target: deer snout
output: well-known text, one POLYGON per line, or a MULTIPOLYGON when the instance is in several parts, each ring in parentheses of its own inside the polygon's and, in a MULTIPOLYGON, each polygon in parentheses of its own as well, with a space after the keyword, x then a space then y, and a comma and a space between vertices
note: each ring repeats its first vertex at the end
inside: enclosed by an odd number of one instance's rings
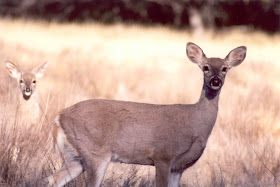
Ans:
POLYGON ((32 93, 32 88, 31 88, 28 86, 23 90, 22 95, 23 93, 23 97, 26 101, 27 100, 31 97, 32 93))
POLYGON ((24 94, 27 96, 30 96, 32 93, 32 89, 30 87, 26 87, 25 92, 24 90, 24 94))
POLYGON ((31 92, 31 91, 30 87, 26 87, 25 93, 26 92, 31 92))
POLYGON ((222 84, 222 80, 219 78, 221 77, 215 76, 212 78, 211 77, 210 84, 212 89, 217 90, 221 88, 222 84))

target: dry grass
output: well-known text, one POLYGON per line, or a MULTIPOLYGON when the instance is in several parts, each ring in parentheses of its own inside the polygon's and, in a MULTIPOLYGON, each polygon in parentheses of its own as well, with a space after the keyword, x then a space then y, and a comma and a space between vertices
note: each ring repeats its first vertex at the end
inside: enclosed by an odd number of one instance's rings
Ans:
MULTIPOLYGON (((79 101, 91 98, 99 98, 118 99, 161 104, 178 103, 194 103, 198 100, 202 85, 202 74, 199 69, 186 58, 185 51, 186 42, 191 41, 198 44, 208 56, 225 57, 232 48, 245 44, 248 48, 247 58, 243 64, 229 72, 220 97, 220 109, 217 122, 209 139, 206 150, 199 161, 185 172, 181 182, 182 186, 276 186, 280 184, 262 164, 255 153, 256 152, 268 168, 280 179, 279 145, 280 129, 280 103, 279 99, 280 85, 280 35, 269 35, 259 32, 249 32, 237 30, 231 30, 217 33, 207 32, 199 36, 184 30, 178 31, 162 27, 146 27, 131 25, 102 25, 93 23, 83 24, 64 24, 37 22, 17 20, 0 20, 0 35, 0 62, 8 60, 18 63, 23 67, 30 68, 43 61, 48 61, 49 65, 44 78, 38 82, 41 97, 47 108, 47 113, 50 119, 60 110, 79 101)), ((7 126, 24 124, 14 121, 13 111, 15 107, 16 83, 9 78, 3 63, 0 64, 0 98, 1 104, 0 129, 0 182, 9 186, 43 186, 41 179, 57 169, 61 160, 53 154, 48 152, 48 144, 46 140, 51 126, 45 122, 43 130, 39 130, 31 134, 19 132, 17 130, 5 132, 7 126), (21 147, 20 159, 13 160, 13 147, 21 147)), ((153 186, 154 167, 134 167, 119 164, 110 166, 104 180, 104 186, 153 186)), ((74 182, 79 186, 83 183, 83 177, 74 182)))

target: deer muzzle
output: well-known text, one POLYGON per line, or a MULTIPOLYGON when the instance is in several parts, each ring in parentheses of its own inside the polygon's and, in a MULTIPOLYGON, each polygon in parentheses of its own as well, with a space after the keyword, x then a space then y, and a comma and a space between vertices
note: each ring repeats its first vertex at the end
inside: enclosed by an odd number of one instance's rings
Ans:
POLYGON ((211 78, 210 82, 211 88, 215 90, 219 90, 220 89, 222 85, 222 80, 217 76, 213 76, 215 77, 211 78))
POLYGON ((23 90, 22 95, 23 93, 23 97, 26 101, 27 100, 31 97, 32 93, 32 89, 29 87, 27 87, 23 90))
POLYGON ((24 92, 24 93, 26 96, 30 96, 32 93, 32 89, 31 91, 30 87, 26 87, 26 88, 24 92))

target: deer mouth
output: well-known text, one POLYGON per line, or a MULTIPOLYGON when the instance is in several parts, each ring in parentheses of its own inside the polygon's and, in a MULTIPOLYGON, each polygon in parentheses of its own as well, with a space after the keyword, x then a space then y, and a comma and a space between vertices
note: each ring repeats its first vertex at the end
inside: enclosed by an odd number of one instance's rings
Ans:
POLYGON ((30 98, 32 94, 32 90, 30 89, 25 89, 22 94, 23 94, 23 98, 26 100, 30 99, 30 98))
POLYGON ((32 95, 29 96, 23 95, 23 97, 25 100, 29 100, 31 96, 32 95))
POLYGON ((221 79, 217 76, 213 77, 210 81, 210 85, 213 90, 218 90, 222 87, 222 83, 221 79))

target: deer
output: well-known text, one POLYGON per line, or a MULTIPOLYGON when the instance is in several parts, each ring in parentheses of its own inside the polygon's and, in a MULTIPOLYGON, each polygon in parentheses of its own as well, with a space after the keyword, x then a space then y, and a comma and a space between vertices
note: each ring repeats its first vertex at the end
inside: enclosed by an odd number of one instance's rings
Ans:
POLYGON ((15 65, 15 64, 9 61, 6 61, 5 64, 9 74, 12 78, 16 79, 18 88, 17 95, 18 99, 17 110, 17 115, 18 115, 24 124, 25 122, 27 126, 38 123, 43 115, 44 115, 44 111, 40 104, 39 99, 38 92, 36 91, 37 81, 38 79, 43 77, 45 71, 48 65, 47 62, 43 63, 28 71, 23 71, 19 65, 15 65))
POLYGON ((209 137, 216 121, 218 113, 218 105, 220 92, 225 80, 226 74, 231 68, 237 66, 242 63, 246 56, 247 47, 241 46, 234 49, 223 59, 219 58, 207 58, 202 49, 196 44, 189 42, 186 47, 186 53, 190 61, 198 65, 203 72, 204 80, 200 97, 198 102, 194 104, 181 104, 161 105, 123 101, 100 99, 94 99, 83 101, 61 111, 54 119, 53 132, 54 147, 57 153, 62 155, 64 159, 64 164, 60 170, 44 179, 48 186, 62 186, 74 179, 86 171, 86 185, 96 187, 100 186, 109 163, 112 162, 118 162, 130 164, 146 165, 155 166, 156 172, 155 177, 156 187, 178 187, 183 172, 188 168, 194 165, 204 152, 209 137))
MULTIPOLYGON (((7 70, 10 76, 11 77, 16 80, 17 89, 13 92, 16 98, 15 107, 15 118, 9 117, 11 122, 5 126, 5 130, 9 137, 8 141, 12 144, 9 145, 9 150, 11 157, 11 162, 24 165, 25 169, 24 175, 25 179, 34 177, 34 170, 31 168, 36 164, 37 171, 42 170, 45 159, 43 156, 44 152, 48 151, 50 143, 48 143, 48 139, 44 137, 50 133, 47 131, 42 129, 43 125, 47 124, 48 120, 45 112, 42 106, 42 101, 38 92, 38 88, 36 89, 38 85, 39 79, 42 78, 47 68, 48 64, 47 62, 42 63, 31 69, 24 71, 20 66, 13 63, 9 61, 6 61, 5 64, 7 70), (46 142, 46 145, 39 148, 36 142, 43 142, 42 139, 46 142), (36 157, 40 157, 41 164, 37 163, 39 159, 36 157)), ((12 116, 14 113, 12 110, 12 116)))

